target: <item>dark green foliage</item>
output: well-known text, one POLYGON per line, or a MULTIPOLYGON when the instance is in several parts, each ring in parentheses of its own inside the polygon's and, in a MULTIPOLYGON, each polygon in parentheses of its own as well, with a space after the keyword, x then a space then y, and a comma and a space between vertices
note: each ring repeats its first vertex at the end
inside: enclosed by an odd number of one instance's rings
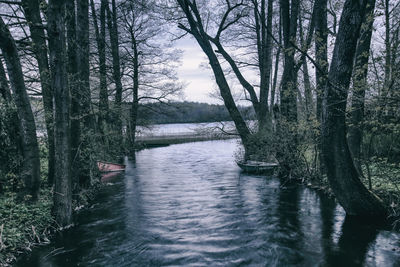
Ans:
MULTIPOLYGON (((231 120, 229 114, 224 105, 219 105, 202 103, 192 102, 175 102, 167 104, 157 103, 153 103, 141 105, 139 108, 140 119, 147 121, 152 124, 175 123, 197 123, 204 122, 227 121, 231 120)), ((246 119, 252 119, 254 116, 253 108, 249 107, 238 107, 246 119)))
POLYGON ((4 265, 15 259, 15 255, 24 252, 30 251, 33 245, 38 243, 49 242, 48 238, 52 225, 55 224, 50 212, 52 204, 52 195, 49 188, 41 189, 38 200, 34 203, 17 201, 17 194, 9 192, 0 197, 0 230, 2 233, 2 243, 0 243, 0 265, 4 265))
POLYGON ((20 179, 18 179, 19 171, 21 167, 22 156, 21 155, 21 144, 20 137, 18 134, 18 117, 16 108, 12 103, 7 103, 0 97, 0 194, 7 190, 18 190, 22 185, 20 179))

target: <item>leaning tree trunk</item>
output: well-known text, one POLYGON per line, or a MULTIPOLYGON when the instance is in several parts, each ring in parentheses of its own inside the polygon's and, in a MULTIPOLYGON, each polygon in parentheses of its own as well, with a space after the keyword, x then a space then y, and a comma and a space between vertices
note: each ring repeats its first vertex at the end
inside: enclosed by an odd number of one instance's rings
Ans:
POLYGON ((24 81, 24 78, 16 44, 10 32, 0 16, 0 47, 3 53, 5 59, 11 86, 13 93, 14 101, 16 105, 19 118, 19 122, 22 136, 23 148, 23 162, 21 176, 24 183, 24 194, 32 196, 33 200, 37 200, 40 182, 40 168, 39 149, 36 134, 36 127, 33 114, 24 81))
POLYGON ((354 68, 353 83, 353 93, 351 107, 348 140, 350 150, 354 159, 357 170, 362 173, 360 160, 361 156, 361 148, 363 131, 365 92, 368 84, 367 81, 369 53, 371 42, 374 18, 374 14, 375 0, 368 0, 366 13, 356 51, 356 59, 354 68))
POLYGON ((55 122, 54 126, 55 132, 55 171, 54 204, 53 211, 57 223, 61 226, 69 226, 72 222, 72 191, 70 171, 69 130, 69 92, 67 84, 67 75, 65 63, 66 50, 65 43, 65 2, 62 0, 50 0, 48 10, 48 30, 52 87, 54 90, 54 114, 55 122))
POLYGON ((48 184, 52 185, 54 181, 54 140, 53 117, 53 93, 50 84, 50 75, 47 50, 46 37, 40 13, 39 4, 40 6, 39 0, 23 0, 22 3, 26 19, 27 19, 31 35, 32 42, 32 46, 38 65, 41 86, 46 128, 47 132, 49 153, 48 158, 48 184))
POLYGON ((324 91, 323 106, 323 123, 322 125, 323 151, 328 179, 331 187, 336 197, 345 210, 347 214, 361 216, 381 216, 387 213, 381 201, 363 185, 353 162, 347 142, 345 117, 348 92, 353 66, 353 61, 362 21, 365 13, 366 5, 366 1, 351 0, 347 0, 344 5, 341 17, 330 69, 328 76, 328 81, 324 91))
MULTIPOLYGON (((209 63, 214 74, 217 85, 220 91, 221 97, 223 98, 224 104, 227 109, 230 116, 234 123, 243 144, 245 151, 245 157, 247 156, 247 152, 249 145, 250 130, 248 128, 234 101, 230 88, 221 65, 210 42, 212 40, 219 50, 220 54, 225 52, 220 45, 219 40, 215 38, 210 40, 210 38, 206 33, 203 25, 201 21, 197 21, 194 17, 199 17, 200 15, 196 5, 187 0, 177 0, 177 1, 185 15, 189 25, 190 29, 186 28, 187 27, 179 23, 179 27, 192 35, 195 39, 209 60, 209 63)), ((223 54, 226 59, 230 58, 223 54)))

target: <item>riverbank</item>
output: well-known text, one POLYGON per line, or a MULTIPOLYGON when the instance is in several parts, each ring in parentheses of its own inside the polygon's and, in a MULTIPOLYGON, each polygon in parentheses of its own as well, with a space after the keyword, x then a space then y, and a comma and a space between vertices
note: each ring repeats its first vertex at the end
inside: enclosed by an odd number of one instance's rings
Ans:
MULTIPOLYGON (((400 190, 398 186, 400 177, 400 169, 393 165, 384 164, 381 162, 370 163, 368 167, 363 164, 363 173, 367 174, 367 178, 363 176, 361 180, 365 186, 382 200, 388 209, 388 220, 391 224, 393 230, 400 231, 400 190)), ((322 177, 304 176, 307 177, 298 181, 312 189, 320 191, 334 199, 334 195, 330 187, 326 174, 322 177)))
POLYGON ((355 220, 345 214, 344 210, 331 198, 296 183, 287 182, 283 179, 243 173, 235 163, 234 156, 238 141, 227 140, 190 143, 140 151, 136 153, 136 161, 125 161, 126 171, 123 176, 110 181, 108 186, 103 189, 90 209, 78 214, 76 227, 54 238, 50 245, 36 248, 32 253, 17 260, 16 267, 39 267, 52 266, 56 267, 79 266, 182 266, 195 265, 204 266, 227 265, 279 265, 290 266, 297 264, 308 266, 323 265, 335 266, 352 265, 391 266, 400 259, 398 244, 399 233, 390 230, 387 226, 378 227, 369 221, 355 220))
MULTIPOLYGON (((31 252, 34 247, 36 246, 49 244, 52 236, 56 233, 65 230, 57 225, 51 213, 53 202, 52 190, 44 184, 40 191, 38 200, 33 203, 18 201, 16 193, 8 192, 0 197, 0 266, 9 266, 22 254, 31 252)), ((93 200, 103 186, 100 182, 96 182, 88 189, 81 192, 77 200, 73 201, 73 208, 75 212, 83 211, 93 200)))

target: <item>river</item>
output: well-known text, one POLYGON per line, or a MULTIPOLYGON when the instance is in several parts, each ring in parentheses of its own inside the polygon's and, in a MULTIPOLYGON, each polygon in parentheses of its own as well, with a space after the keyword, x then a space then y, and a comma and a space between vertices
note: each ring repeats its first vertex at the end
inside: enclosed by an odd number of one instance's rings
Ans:
POLYGON ((106 181, 107 185, 90 208, 78 214, 75 227, 56 236, 50 245, 35 248, 32 253, 19 259, 17 266, 195 266, 400 266, 400 234, 383 227, 378 228, 364 222, 346 217, 342 208, 324 195, 299 185, 285 183, 276 178, 243 174, 235 164, 234 155, 237 148, 237 140, 223 140, 181 144, 139 151, 136 156, 136 162, 125 160, 127 166, 125 174, 106 181))

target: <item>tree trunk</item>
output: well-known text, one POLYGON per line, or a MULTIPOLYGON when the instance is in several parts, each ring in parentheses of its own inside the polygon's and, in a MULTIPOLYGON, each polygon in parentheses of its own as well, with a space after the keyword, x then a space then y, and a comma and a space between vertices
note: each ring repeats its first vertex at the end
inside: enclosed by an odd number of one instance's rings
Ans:
POLYGON ((259 123, 260 125, 259 130, 266 130, 268 134, 272 129, 272 125, 270 113, 269 114, 268 99, 271 73, 272 63, 272 27, 273 5, 273 0, 268 0, 267 17, 265 13, 265 0, 261 0, 261 9, 259 13, 255 11, 256 25, 258 16, 260 21, 260 31, 257 32, 257 41, 259 62, 260 80, 260 98, 259 105, 260 119, 259 123))
POLYGON ((328 77, 328 82, 325 88, 323 102, 323 122, 322 126, 323 152, 328 179, 331 187, 336 197, 345 210, 347 214, 361 216, 382 216, 387 213, 381 201, 363 185, 359 178, 358 173, 354 165, 347 142, 346 135, 345 113, 349 86, 352 73, 354 56, 362 22, 365 13, 366 5, 366 1, 351 0, 347 0, 344 5, 340 20, 339 29, 336 39, 331 65, 328 77))
POLYGON ((99 102, 99 121, 100 129, 104 134, 104 123, 106 123, 108 116, 108 96, 106 75, 106 63, 105 40, 105 17, 106 5, 105 0, 101 0, 100 13, 100 29, 99 29, 94 2, 93 0, 90 0, 91 6, 93 19, 95 31, 97 46, 99 57, 99 73, 100 79, 99 102))
POLYGON ((79 80, 79 89, 81 93, 81 114, 86 130, 92 129, 91 104, 91 96, 89 78, 89 56, 90 52, 89 45, 89 0, 78 0, 77 3, 77 27, 76 31, 77 49, 78 66, 79 80))
POLYGON ((32 46, 38 65, 41 85, 46 127, 47 132, 49 153, 48 158, 48 184, 52 185, 54 181, 54 140, 53 117, 53 94, 51 86, 47 49, 46 38, 45 33, 40 14, 39 4, 39 0, 23 0, 22 5, 30 30, 32 42, 32 46))
POLYGON ((354 159, 355 165, 360 174, 362 173, 360 160, 361 158, 361 148, 363 132, 364 109, 365 95, 368 85, 367 79, 369 55, 373 27, 375 0, 367 0, 366 16, 361 29, 361 34, 357 46, 355 59, 356 58, 354 69, 353 82, 353 93, 351 106, 350 119, 348 138, 349 148, 354 159))
POLYGON ((67 40, 68 49, 67 50, 68 64, 67 68, 68 78, 68 85, 71 98, 70 111, 70 124, 71 132, 70 141, 71 149, 70 153, 71 159, 71 176, 74 192, 77 192, 79 188, 79 181, 81 174, 81 151, 80 153, 81 138, 80 105, 81 93, 79 89, 79 85, 77 81, 79 77, 78 74, 77 43, 76 38, 76 26, 75 5, 75 1, 66 1, 66 18, 67 40))
POLYGON ((70 137, 69 126, 69 92, 67 84, 67 75, 65 63, 65 21, 65 1, 59 0, 50 0, 48 10, 48 29, 51 73, 52 87, 54 91, 54 115, 55 121, 54 125, 55 133, 55 173, 54 202, 53 211, 57 223, 61 226, 69 226, 72 222, 72 190, 71 186, 69 142, 70 137))
POLYGON ((115 124, 116 134, 116 145, 118 148, 119 153, 122 148, 120 147, 122 143, 122 112, 121 108, 122 96, 122 85, 121 81, 120 60, 119 51, 118 30, 116 8, 115 0, 112 0, 112 13, 110 9, 107 1, 106 9, 107 13, 107 21, 110 38, 111 50, 112 56, 113 76, 116 88, 115 99, 114 107, 113 118, 115 124))
POLYGON ((23 162, 21 176, 24 183, 24 194, 32 196, 33 200, 37 200, 40 182, 40 168, 39 149, 36 134, 36 127, 28 95, 26 89, 20 60, 15 42, 10 32, 0 16, 0 47, 3 53, 5 59, 13 95, 14 101, 16 105, 19 118, 19 122, 22 136, 23 148, 23 162))
POLYGON ((292 42, 295 42, 296 38, 298 16, 299 12, 299 0, 292 0, 291 7, 289 7, 289 0, 281 0, 281 12, 282 18, 283 38, 285 50, 284 57, 284 67, 281 85, 280 97, 281 105, 281 115, 290 123, 297 123, 297 75, 295 71, 294 56, 295 51, 292 42))
MULTIPOLYGON (((319 66, 316 70, 316 95, 317 99, 316 108, 316 118, 320 125, 322 125, 322 100, 323 92, 326 82, 328 73, 328 69, 327 44, 328 39, 327 16, 327 0, 316 0, 314 4, 315 16, 316 21, 315 24, 315 48, 316 62, 319 66)), ((323 154, 322 147, 322 143, 320 140, 320 133, 321 129, 320 128, 317 138, 317 152, 320 172, 324 174, 323 154)))
POLYGON ((6 102, 8 102, 12 101, 12 98, 6 75, 3 63, 0 57, 0 93, 4 100, 6 100, 6 102))
POLYGON ((78 69, 80 98, 80 117, 83 118, 83 130, 81 136, 81 144, 80 148, 83 152, 81 158, 79 184, 83 187, 88 187, 90 184, 90 167, 91 165, 90 156, 92 152, 90 146, 90 139, 93 133, 94 126, 91 114, 91 96, 89 78, 89 52, 90 54, 89 45, 89 0, 79 0, 77 3, 77 27, 76 31, 77 49, 78 69))
MULTIPOLYGON (((224 100, 224 104, 233 121, 246 151, 249 146, 248 141, 250 135, 250 131, 247 126, 235 103, 229 86, 220 63, 210 42, 209 36, 205 33, 204 28, 200 21, 196 21, 193 16, 199 16, 200 14, 195 4, 191 4, 186 0, 177 0, 189 23, 191 29, 187 29, 184 25, 179 25, 179 27, 193 35, 207 57, 208 57, 210 66, 213 71, 221 96, 224 100)), ((220 42, 215 42, 216 46, 220 42)), ((213 41, 219 41, 214 39, 213 41)))
POLYGON ((278 72, 279 68, 280 55, 281 51, 282 41, 281 16, 280 19, 278 34, 279 38, 278 39, 278 46, 277 51, 275 57, 275 64, 274 71, 273 82, 271 92, 270 112, 273 112, 275 103, 275 97, 277 85, 278 72))
POLYGON ((134 53, 133 58, 133 96, 131 109, 130 122, 130 138, 131 146, 130 144, 132 154, 133 154, 135 147, 135 138, 137 123, 138 116, 139 100, 138 94, 139 86, 139 54, 137 41, 134 30, 131 27, 130 31, 132 47, 133 53, 134 53))

